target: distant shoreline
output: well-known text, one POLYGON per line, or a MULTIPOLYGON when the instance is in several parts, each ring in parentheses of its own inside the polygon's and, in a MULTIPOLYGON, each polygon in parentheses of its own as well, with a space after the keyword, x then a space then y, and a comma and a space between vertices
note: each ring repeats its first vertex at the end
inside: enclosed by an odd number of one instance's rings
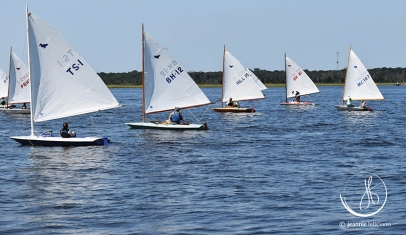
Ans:
MULTIPOLYGON (((122 84, 118 84, 116 85, 107 85, 108 88, 142 88, 142 86, 140 85, 122 84)), ((221 88, 221 84, 199 84, 197 85, 201 88, 221 88)), ((345 84, 341 83, 316 83, 316 86, 342 86, 345 84)), ((265 84, 266 87, 283 87, 286 85, 284 84, 265 84)), ((378 86, 394 86, 397 84, 395 83, 377 83, 378 86)), ((400 86, 403 86, 401 83, 400 86)))

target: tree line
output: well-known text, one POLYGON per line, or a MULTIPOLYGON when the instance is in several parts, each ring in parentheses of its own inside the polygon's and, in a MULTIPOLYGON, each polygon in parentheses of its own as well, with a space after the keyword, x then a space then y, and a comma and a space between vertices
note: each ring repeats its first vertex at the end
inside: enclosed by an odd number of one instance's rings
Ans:
MULTIPOLYGON (((406 68, 388 68, 384 67, 382 68, 377 68, 368 70, 373 79, 377 83, 406 83, 406 68)), ((134 70, 126 73, 106 73, 102 72, 98 74, 107 85, 142 85, 142 80, 141 71, 134 70)), ((315 71, 304 70, 315 83, 343 83, 346 71, 345 68, 341 70, 313 70, 315 71)), ((285 70, 277 70, 271 71, 255 68, 251 71, 265 84, 281 84, 285 83, 285 70)), ((189 74, 197 84, 222 84, 222 71, 210 72, 201 72, 190 71, 189 74)))

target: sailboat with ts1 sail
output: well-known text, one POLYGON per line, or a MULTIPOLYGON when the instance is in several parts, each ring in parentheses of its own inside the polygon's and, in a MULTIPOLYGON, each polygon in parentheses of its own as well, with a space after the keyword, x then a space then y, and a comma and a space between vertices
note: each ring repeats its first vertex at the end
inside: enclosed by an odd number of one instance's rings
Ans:
POLYGON ((34 135, 34 123, 58 119, 110 109, 118 108, 120 105, 98 75, 87 63, 62 37, 57 31, 49 26, 33 14, 28 12, 28 5, 26 11, 28 47, 28 57, 30 73, 31 99, 31 135, 27 136, 13 136, 11 138, 23 145, 60 146, 74 146, 107 145, 109 140, 105 137, 99 136, 92 136, 88 137, 78 136, 70 138, 64 138, 50 134, 34 135))

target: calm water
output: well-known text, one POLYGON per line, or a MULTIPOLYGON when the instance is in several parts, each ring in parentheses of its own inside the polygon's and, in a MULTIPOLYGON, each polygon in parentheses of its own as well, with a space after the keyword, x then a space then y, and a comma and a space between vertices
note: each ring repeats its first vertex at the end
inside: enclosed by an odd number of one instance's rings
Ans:
MULTIPOLYGON (((36 131, 59 130, 63 121, 69 121, 71 129, 75 129, 79 134, 102 133, 109 136, 113 143, 106 147, 23 147, 9 138, 13 135, 28 135, 30 131, 29 117, 0 114, 2 147, 0 154, 0 234, 277 234, 361 234, 403 234, 406 229, 406 157, 405 127, 406 109, 406 87, 379 87, 387 100, 367 102, 374 108, 374 112, 339 112, 332 106, 340 103, 342 87, 320 87, 322 93, 315 102, 319 105, 308 107, 285 107, 277 103, 284 100, 284 88, 271 88, 264 91, 267 98, 261 101, 243 102, 244 106, 253 105, 258 112, 251 114, 220 114, 203 107, 182 111, 186 119, 193 121, 205 114, 201 120, 208 123, 210 130, 184 132, 140 130, 129 129, 124 122, 141 121, 140 106, 141 89, 111 89, 119 102, 127 104, 121 109, 98 113, 93 119, 87 116, 36 124, 36 131), (388 193, 387 202, 381 211, 372 217, 364 218, 354 216, 343 207, 339 196, 350 177, 363 170, 380 176, 386 185, 388 193), (388 224, 392 226, 364 226, 340 228, 340 222, 349 223, 375 222, 388 224)), ((219 101, 221 88, 202 89, 211 101, 219 101)), ((169 113, 149 115, 151 119, 166 119, 169 113)))

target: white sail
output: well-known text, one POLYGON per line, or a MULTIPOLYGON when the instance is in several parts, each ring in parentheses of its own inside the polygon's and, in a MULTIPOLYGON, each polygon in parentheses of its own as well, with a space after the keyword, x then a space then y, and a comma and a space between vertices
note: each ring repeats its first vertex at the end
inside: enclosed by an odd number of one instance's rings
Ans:
POLYGON ((257 76, 248 68, 246 68, 247 71, 250 76, 256 83, 260 90, 264 90, 267 89, 267 88, 257 76))
POLYGON ((0 68, 0 98, 4 97, 8 97, 8 93, 9 79, 7 74, 0 68))
POLYGON ((189 75, 183 66, 179 63, 169 54, 168 49, 164 47, 153 39, 149 34, 145 33, 144 34, 145 72, 144 79, 145 113, 151 113, 172 110, 176 107, 184 108, 210 104, 210 101, 189 75))
POLYGON ((11 52, 10 69, 10 75, 9 98, 9 104, 26 103, 30 103, 30 82, 29 69, 19 57, 15 53, 11 52))
POLYGON ((349 59, 347 69, 347 73, 345 81, 345 86, 343 98, 344 100, 348 100, 350 98, 353 100, 380 100, 384 99, 384 98, 367 70, 361 61, 351 49, 350 50, 349 55, 349 59))
POLYGON ((30 13, 28 17, 28 33, 30 53, 30 68, 32 92, 32 100, 31 104, 33 121, 38 122, 82 114, 118 107, 119 105, 117 101, 98 75, 88 64, 62 37, 58 32, 46 24, 37 17, 30 13))
POLYGON ((295 92, 292 91, 299 91, 300 95, 307 95, 311 94, 318 93, 320 92, 316 86, 310 78, 294 61, 287 57, 286 58, 286 93, 286 97, 289 98, 295 97, 295 92))
POLYGON ((224 83, 223 90, 224 88, 223 102, 227 102, 231 98, 234 100, 247 100, 265 98, 259 87, 254 80, 250 78, 250 74, 244 67, 232 54, 225 50, 224 59, 224 83))

